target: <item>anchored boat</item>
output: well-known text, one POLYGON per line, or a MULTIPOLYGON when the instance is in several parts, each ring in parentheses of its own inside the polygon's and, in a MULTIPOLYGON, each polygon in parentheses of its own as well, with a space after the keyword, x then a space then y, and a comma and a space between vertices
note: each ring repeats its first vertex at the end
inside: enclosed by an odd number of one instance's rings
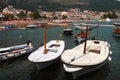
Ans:
POLYGON ((62 53, 64 49, 65 45, 64 41, 60 40, 52 40, 47 43, 46 42, 46 27, 44 27, 44 45, 40 47, 35 51, 28 56, 29 61, 33 62, 36 66, 38 70, 40 70, 49 66, 55 62, 60 58, 60 56, 62 53))
POLYGON ((67 35, 71 35, 73 31, 71 28, 67 27, 63 30, 63 33, 67 35))
POLYGON ((110 45, 107 41, 97 40, 87 40, 87 31, 88 27, 86 30, 86 35, 85 42, 71 49, 65 50, 61 56, 61 59, 63 63, 63 69, 66 71, 64 72, 71 73, 74 80, 75 79, 79 76, 82 75, 83 75, 87 73, 95 70, 101 67, 107 62, 108 58, 110 58, 109 55, 110 51, 109 49, 110 45))
POLYGON ((113 30, 113 35, 117 37, 120 37, 120 27, 116 28, 113 30))
POLYGON ((32 46, 30 41, 29 40, 27 44, 18 45, 4 48, 0 48, 0 61, 2 61, 6 60, 20 56, 21 56, 28 53, 32 52, 33 48, 33 46, 32 46))
POLYGON ((95 40, 88 40, 82 44, 79 45, 72 49, 65 50, 61 56, 61 59, 63 63, 63 67, 65 71, 72 74, 73 78, 75 78, 79 76, 95 70, 101 67, 106 63, 108 58, 109 58, 109 51, 110 53, 109 47, 109 43, 107 41, 95 40), (84 48, 84 44, 86 44, 86 48, 84 48))
POLYGON ((75 40, 79 42, 81 42, 85 41, 86 35, 86 34, 89 35, 91 33, 87 32, 87 33, 83 31, 82 31, 76 35, 75 36, 75 40))

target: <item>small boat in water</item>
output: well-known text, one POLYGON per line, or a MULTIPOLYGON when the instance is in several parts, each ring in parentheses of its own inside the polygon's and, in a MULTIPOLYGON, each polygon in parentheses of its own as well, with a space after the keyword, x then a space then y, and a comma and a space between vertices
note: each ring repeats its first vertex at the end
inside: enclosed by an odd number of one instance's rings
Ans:
POLYGON ((26 29, 36 29, 37 27, 37 25, 28 25, 27 24, 26 29))
POLYGON ((32 52, 33 48, 32 44, 31 46, 31 41, 27 41, 29 42, 26 44, 18 45, 4 48, 0 48, 0 61, 2 61, 6 60, 20 56, 21 56, 28 53, 32 52))
POLYGON ((60 40, 52 40, 47 43, 46 42, 46 26, 44 26, 44 45, 41 47, 40 47, 29 55, 28 58, 28 60, 34 63, 38 70, 40 70, 49 66, 56 62, 58 59, 59 61, 60 56, 62 53, 64 49, 65 45, 64 41, 60 40))
POLYGON ((83 23, 79 23, 79 25, 74 25, 75 28, 81 30, 86 30, 86 26, 90 26, 88 28, 88 30, 91 30, 97 28, 99 26, 94 26, 89 24, 83 23))
MULTIPOLYGON (((86 32, 82 31, 81 32, 76 35, 75 34, 75 39, 77 42, 81 42, 85 41, 86 36, 86 32)), ((87 32, 87 36, 88 35, 91 33, 87 32)))
POLYGON ((113 35, 117 37, 120 37, 120 28, 115 28, 113 32, 113 35))
POLYGON ((65 43, 64 45, 64 41, 60 40, 53 40, 49 41, 46 45, 46 50, 44 50, 44 46, 43 46, 39 48, 28 56, 29 61, 33 62, 37 68, 39 70, 40 70, 49 66, 57 61, 62 53, 64 49, 65 43))
POLYGON ((97 40, 88 40, 83 43, 71 49, 65 50, 61 56, 61 59, 63 63, 63 68, 65 71, 66 72, 72 74, 73 79, 75 79, 80 76, 89 73, 87 72, 91 72, 97 69, 98 69, 104 65, 105 65, 105 64, 107 61, 109 57, 110 50, 109 49, 110 46, 108 42, 107 41, 97 40))
POLYGON ((95 40, 95 38, 92 40, 87 40, 87 31, 88 29, 86 25, 86 29, 85 42, 71 49, 65 50, 61 56, 61 59, 63 63, 63 68, 65 71, 66 72, 72 74, 73 79, 75 79, 79 76, 86 74, 89 72, 91 72, 101 67, 107 62, 108 58, 111 58, 109 57, 110 49, 109 51, 110 44, 106 41, 102 40, 104 41, 100 40, 95 40))
MULTIPOLYGON (((73 26, 77 29, 84 30, 86 30, 86 25, 88 24, 84 23, 79 23, 79 25, 77 25, 73 26)), ((89 30, 89 27, 88 28, 89 30)))
POLYGON ((63 32, 64 34, 71 35, 73 31, 71 28, 67 27, 63 30, 63 32))
POLYGON ((5 26, 0 26, 0 30, 5 30, 5 26))
POLYGON ((120 23, 114 23, 115 26, 120 26, 120 23))

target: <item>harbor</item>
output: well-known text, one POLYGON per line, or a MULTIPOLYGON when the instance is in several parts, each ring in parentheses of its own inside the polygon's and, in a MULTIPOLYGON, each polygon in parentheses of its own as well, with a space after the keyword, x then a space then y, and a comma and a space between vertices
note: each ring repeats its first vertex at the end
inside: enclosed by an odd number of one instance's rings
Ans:
MULTIPOLYGON (((66 74, 62 68, 61 63, 61 62, 59 59, 57 62, 50 66, 42 70, 38 71, 33 63, 31 63, 28 59, 28 55, 30 54, 28 54, 26 55, 9 60, 1 62, 0 63, 0 80, 49 80, 47 79, 56 80, 71 80, 71 79, 70 75, 66 74)), ((110 49, 112 53, 110 55, 112 59, 111 61, 107 62, 104 66, 97 70, 89 73, 85 75, 81 76, 80 76, 75 80, 119 80, 120 68, 119 70, 120 64, 119 60, 120 58, 119 50, 120 46, 120 38, 113 36, 113 30, 115 26, 114 26, 112 22, 110 23, 104 22, 100 22, 99 25, 100 26, 99 28, 95 28, 89 31, 90 33, 90 39, 95 36, 99 36, 100 40, 105 40, 109 42, 110 44, 110 49), (98 30, 98 34, 97 32, 98 30)), ((34 48, 34 51, 39 47, 43 45, 44 42, 43 37, 44 37, 43 32, 43 28, 38 28, 40 29, 32 29, 26 30, 28 29, 8 30, 4 30, 0 31, 0 47, 4 47, 16 45, 20 44, 25 43, 29 40, 31 40, 34 48)), ((47 38, 46 42, 50 41, 51 40, 64 40, 65 42, 65 50, 70 49, 80 44, 75 42, 74 36, 80 32, 80 30, 76 30, 73 24, 73 23, 69 23, 69 28, 71 28, 73 30, 72 35, 64 35, 63 33, 64 27, 58 26, 50 28, 48 28, 46 34, 47 34, 47 38)), ((98 26, 98 23, 95 24, 94 22, 87 22, 88 26, 98 26)), ((80 24, 78 22, 74 22, 76 23, 80 24)))

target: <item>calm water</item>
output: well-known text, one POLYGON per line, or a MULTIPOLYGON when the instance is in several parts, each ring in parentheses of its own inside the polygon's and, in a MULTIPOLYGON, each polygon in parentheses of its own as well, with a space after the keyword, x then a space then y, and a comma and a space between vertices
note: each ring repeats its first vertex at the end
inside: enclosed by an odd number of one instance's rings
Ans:
MULTIPOLYGON (((27 58, 29 56, 27 55, 20 57, 10 60, 2 62, 0 62, 0 80, 70 80, 68 76, 64 73, 60 66, 60 61, 57 62, 51 66, 47 68, 40 71, 37 71, 34 65, 30 62, 29 62, 27 58)), ((120 78, 120 42, 120 38, 115 37, 112 35, 113 27, 107 27, 103 26, 105 27, 100 27, 98 31, 100 32, 98 34, 100 37, 100 39, 104 39, 104 38, 110 43, 111 47, 112 55, 111 54, 112 60, 112 61, 107 63, 107 64, 98 70, 83 76, 81 76, 76 80, 119 80, 120 78)), ((27 42, 27 40, 32 40, 34 48, 34 50, 36 49, 43 44, 43 29, 36 29, 34 30, 12 30, 0 31, 0 47, 10 46, 15 45, 22 44, 27 42)), ((47 29, 47 41, 54 39, 60 39, 65 40, 66 47, 64 48, 67 49, 72 48, 79 44, 74 42, 74 35, 78 33, 79 31, 80 30, 76 30, 72 25, 70 26, 74 31, 73 30, 73 35, 69 36, 64 36, 66 35, 58 36, 63 33, 62 32, 64 28, 62 27, 51 28, 47 29)), ((90 37, 98 35, 96 34, 97 29, 95 29, 90 31, 90 37)), ((107 24, 111 24, 109 23, 104 23, 107 24)))

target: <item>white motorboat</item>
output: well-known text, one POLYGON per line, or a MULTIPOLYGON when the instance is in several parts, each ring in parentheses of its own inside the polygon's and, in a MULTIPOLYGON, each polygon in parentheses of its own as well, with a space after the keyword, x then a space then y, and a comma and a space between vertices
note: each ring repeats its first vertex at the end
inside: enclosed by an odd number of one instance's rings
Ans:
POLYGON ((64 35, 65 34, 69 34, 68 35, 72 34, 73 30, 71 28, 67 27, 63 30, 64 35))
POLYGON ((101 67, 106 63, 108 58, 109 58, 109 54, 110 50, 109 49, 110 46, 108 42, 107 41, 95 40, 88 40, 83 43, 71 49, 65 50, 61 56, 61 59, 63 63, 63 70, 64 68, 65 72, 73 74, 72 75, 72 76, 74 79, 79 76, 83 75, 87 73, 95 70, 101 67))
POLYGON ((33 46, 32 46, 30 41, 29 40, 27 44, 18 45, 9 47, 1 48, 0 49, 0 61, 2 61, 6 60, 20 56, 21 56, 28 53, 32 52, 33 48, 33 46))
POLYGON ((120 23, 114 23, 115 26, 120 26, 120 23))
POLYGON ((26 29, 36 29, 37 27, 37 25, 28 25, 27 24, 26 29))

